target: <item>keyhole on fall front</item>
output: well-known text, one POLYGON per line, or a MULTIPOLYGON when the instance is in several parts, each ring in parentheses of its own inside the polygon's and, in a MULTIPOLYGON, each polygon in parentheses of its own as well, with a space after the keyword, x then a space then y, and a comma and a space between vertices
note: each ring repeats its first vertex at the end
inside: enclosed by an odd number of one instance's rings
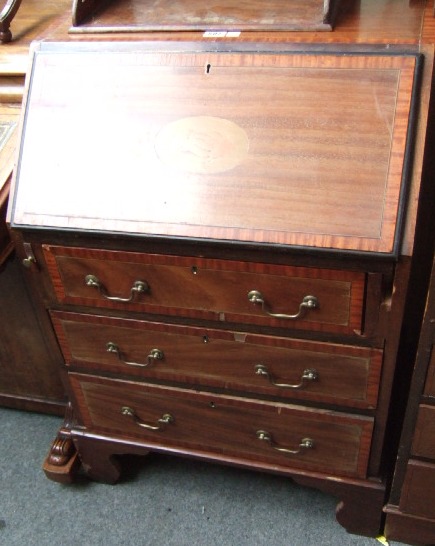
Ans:
POLYGON ((205 74, 210 74, 211 70, 211 65, 209 62, 206 66, 205 72, 207 73, 205 74))

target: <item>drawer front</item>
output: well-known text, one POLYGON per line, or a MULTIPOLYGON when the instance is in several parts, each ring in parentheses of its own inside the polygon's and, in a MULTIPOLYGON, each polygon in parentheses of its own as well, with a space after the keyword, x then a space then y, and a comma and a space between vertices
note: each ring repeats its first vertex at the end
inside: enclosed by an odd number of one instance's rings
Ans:
POLYGON ((256 464, 275 465, 284 468, 301 468, 311 471, 365 478, 373 423, 369 418, 269 402, 257 402, 239 398, 173 388, 161 387, 70 373, 70 382, 84 425, 96 433, 105 433, 125 439, 138 440, 155 449, 186 449, 211 456, 215 453, 225 458, 239 458, 256 464))
POLYGON ((435 460, 435 407, 426 405, 420 405, 415 431, 412 447, 412 452, 414 456, 429 458, 435 460))
POLYGON ((435 519, 435 464, 427 463, 413 460, 409 460, 408 464, 399 507, 402 512, 416 515, 422 518, 426 518, 435 519))
POLYGON ((67 365, 89 370, 99 370, 148 378, 222 388, 276 396, 327 402, 362 408, 376 407, 379 378, 382 361, 382 351, 323 343, 308 342, 284 338, 158 323, 52 311, 52 319, 67 365))
POLYGON ((195 258, 60 247, 44 245, 44 253, 57 298, 60 302, 81 305, 124 309, 163 314, 174 314, 230 322, 247 322, 255 324, 343 333, 352 333, 361 329, 365 277, 364 273, 195 258))

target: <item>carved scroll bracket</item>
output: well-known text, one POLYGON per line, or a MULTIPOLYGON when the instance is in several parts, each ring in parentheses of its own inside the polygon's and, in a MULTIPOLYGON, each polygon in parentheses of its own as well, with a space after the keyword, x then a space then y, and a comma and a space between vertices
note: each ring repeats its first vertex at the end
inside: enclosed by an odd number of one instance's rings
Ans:
POLYGON ((54 481, 62 483, 69 483, 73 482, 77 471, 80 465, 80 461, 70 433, 71 428, 74 418, 70 403, 67 407, 64 422, 51 446, 50 450, 43 464, 43 469, 47 477, 54 481))

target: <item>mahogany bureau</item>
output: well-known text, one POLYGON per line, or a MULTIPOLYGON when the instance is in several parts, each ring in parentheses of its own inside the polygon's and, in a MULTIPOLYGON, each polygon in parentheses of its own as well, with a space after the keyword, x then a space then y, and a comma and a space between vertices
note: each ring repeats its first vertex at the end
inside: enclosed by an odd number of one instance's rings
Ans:
POLYGON ((413 250, 417 203, 422 178, 432 57, 411 43, 391 45, 307 44, 284 42, 168 41, 158 34, 153 41, 134 39, 46 41, 34 44, 22 126, 22 136, 9 219, 23 258, 31 265, 28 277, 36 298, 48 313, 57 336, 70 403, 67 418, 45 466, 48 475, 61 480, 65 473, 58 459, 74 445, 83 468, 91 478, 112 483, 119 479, 123 453, 165 452, 277 473, 338 496, 337 520, 351 532, 376 536, 380 528, 396 434, 391 418, 393 384, 413 250))

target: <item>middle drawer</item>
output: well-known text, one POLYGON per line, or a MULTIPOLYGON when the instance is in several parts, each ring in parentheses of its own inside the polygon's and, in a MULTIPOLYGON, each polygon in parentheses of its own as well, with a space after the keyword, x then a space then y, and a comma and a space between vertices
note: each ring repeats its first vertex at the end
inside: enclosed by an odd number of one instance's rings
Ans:
POLYGON ((299 340, 281 337, 171 324, 56 311, 52 311, 51 316, 67 365, 71 367, 140 377, 194 385, 336 404, 364 409, 376 407, 380 372, 382 364, 382 350, 299 340))

